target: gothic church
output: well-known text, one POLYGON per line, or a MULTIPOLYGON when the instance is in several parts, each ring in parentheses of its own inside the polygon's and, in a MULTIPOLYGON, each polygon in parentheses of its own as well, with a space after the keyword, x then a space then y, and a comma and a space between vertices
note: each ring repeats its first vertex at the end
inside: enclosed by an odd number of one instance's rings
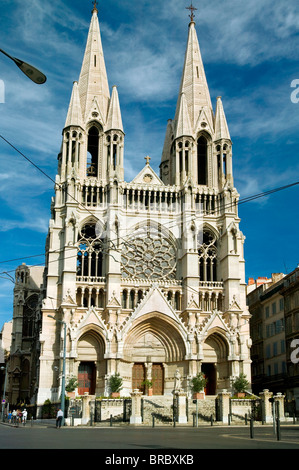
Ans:
POLYGON ((64 347, 66 356, 66 378, 76 377, 78 381, 77 395, 109 396, 109 376, 118 371, 124 381, 121 395, 128 396, 136 387, 144 392, 144 379, 153 379, 153 394, 158 395, 172 395, 176 371, 180 372, 182 389, 190 394, 190 379, 202 370, 208 379, 206 394, 215 395, 224 389, 232 390, 232 380, 242 372, 250 379, 250 359, 249 314, 246 304, 246 288, 243 250, 244 237, 239 228, 238 193, 233 184, 232 143, 221 98, 217 98, 215 113, 211 102, 192 11, 185 56, 182 60, 183 70, 176 108, 166 127, 164 147, 161 151, 160 175, 156 174, 146 156, 143 170, 130 182, 124 181, 124 154, 125 136, 117 87, 109 88, 96 5, 93 11, 79 80, 74 82, 63 134, 46 247, 46 264, 44 268, 22 265, 17 269, 14 302, 13 336, 10 367, 12 402, 19 397, 27 397, 40 405, 47 399, 58 400, 61 392, 62 354, 64 347), (35 336, 37 347, 32 351, 31 344, 35 336))

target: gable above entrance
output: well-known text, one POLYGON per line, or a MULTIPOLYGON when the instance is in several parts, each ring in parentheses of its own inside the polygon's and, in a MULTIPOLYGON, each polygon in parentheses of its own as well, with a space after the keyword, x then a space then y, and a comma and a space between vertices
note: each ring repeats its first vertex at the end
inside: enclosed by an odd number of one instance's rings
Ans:
POLYGON ((150 291, 145 296, 139 304, 133 313, 123 330, 123 334, 127 332, 135 321, 140 319, 151 314, 158 314, 164 316, 164 315, 173 321, 177 324, 178 329, 182 335, 186 338, 188 334, 187 330, 185 326, 180 319, 175 311, 165 297, 157 285, 153 285, 150 291))
POLYGON ((151 167, 149 163, 150 158, 146 157, 147 162, 145 166, 137 176, 133 179, 131 183, 135 184, 150 185, 160 185, 164 186, 164 184, 162 181, 151 167))

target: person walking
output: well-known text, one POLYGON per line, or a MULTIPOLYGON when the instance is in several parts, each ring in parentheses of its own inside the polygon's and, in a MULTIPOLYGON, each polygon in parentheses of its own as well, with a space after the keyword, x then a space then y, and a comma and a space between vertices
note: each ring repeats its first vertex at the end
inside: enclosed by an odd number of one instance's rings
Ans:
POLYGON ((63 416, 63 413, 61 409, 59 409, 57 413, 56 422, 56 428, 61 428, 61 424, 63 416))

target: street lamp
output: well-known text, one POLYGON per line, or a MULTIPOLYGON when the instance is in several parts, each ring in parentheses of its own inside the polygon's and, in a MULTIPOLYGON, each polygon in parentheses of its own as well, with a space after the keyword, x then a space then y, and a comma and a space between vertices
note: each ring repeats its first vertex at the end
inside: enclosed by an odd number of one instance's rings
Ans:
POLYGON ((2 53, 12 60, 28 78, 30 78, 34 83, 39 84, 43 84, 45 83, 47 79, 45 75, 40 71, 31 65, 14 57, 13 57, 3 50, 1 48, 0 51, 2 53))
POLYGON ((5 398, 6 394, 7 376, 7 369, 8 365, 7 363, 5 367, 3 366, 2 365, 1 370, 4 370, 5 368, 5 374, 4 387, 3 391, 2 406, 1 416, 1 420, 4 421, 4 416, 5 398))
POLYGON ((63 413, 62 422, 62 426, 64 426, 65 403, 65 378, 66 358, 66 325, 65 321, 57 320, 54 316, 48 315, 48 317, 53 319, 57 322, 62 324, 64 327, 64 332, 63 353, 63 369, 62 373, 61 394, 61 409, 63 413))

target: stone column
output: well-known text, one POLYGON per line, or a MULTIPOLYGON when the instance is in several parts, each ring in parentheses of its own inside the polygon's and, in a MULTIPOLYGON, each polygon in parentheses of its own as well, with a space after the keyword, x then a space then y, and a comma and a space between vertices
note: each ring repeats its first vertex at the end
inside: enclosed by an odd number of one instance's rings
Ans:
POLYGON ((131 393, 132 401, 132 407, 130 419, 130 424, 141 424, 142 422, 141 409, 141 402, 142 392, 141 392, 137 389, 136 389, 131 393))
POLYGON ((84 396, 82 398, 82 419, 81 424, 84 425, 89 423, 90 421, 90 415, 91 407, 92 403, 91 402, 95 400, 95 396, 88 395, 87 391, 84 396))
POLYGON ((273 396, 275 405, 277 401, 279 404, 279 414, 280 420, 283 420, 285 416, 284 407, 284 400, 285 396, 281 394, 283 393, 277 392, 277 393, 274 397, 273 396))
POLYGON ((265 423, 269 423, 273 421, 272 410, 272 405, 270 401, 270 397, 271 399, 273 395, 274 394, 267 389, 264 390, 259 394, 262 401, 261 406, 262 404, 262 414, 265 423))
POLYGON ((225 424, 228 424, 228 419, 230 411, 230 399, 231 393, 226 390, 224 390, 218 394, 219 400, 220 421, 225 424))
POLYGON ((178 412, 178 423, 187 423, 187 418, 186 401, 187 393, 183 391, 175 391, 174 394, 177 400, 178 412))

